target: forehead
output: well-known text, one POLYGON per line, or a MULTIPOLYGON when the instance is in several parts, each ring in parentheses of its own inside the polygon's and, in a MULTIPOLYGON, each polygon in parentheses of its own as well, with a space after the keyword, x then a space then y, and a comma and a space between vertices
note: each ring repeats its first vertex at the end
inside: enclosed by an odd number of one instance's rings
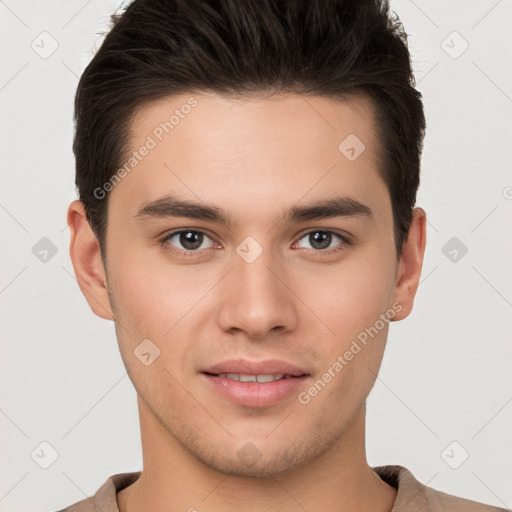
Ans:
MULTIPOLYGON (((378 143, 373 106, 369 99, 360 95, 344 100, 288 93, 265 97, 236 98, 201 92, 173 96, 142 106, 133 117, 131 125, 132 133, 130 152, 124 162, 125 176, 111 192, 111 201, 134 215, 143 203, 154 200, 168 193, 215 204, 229 204, 235 212, 250 209, 254 212, 271 212, 274 205, 293 204, 304 198, 326 197, 331 193, 347 193, 364 203, 379 200, 379 195, 387 196, 387 190, 378 172, 378 143)), ((386 197, 381 197, 382 207, 386 207, 386 197)))

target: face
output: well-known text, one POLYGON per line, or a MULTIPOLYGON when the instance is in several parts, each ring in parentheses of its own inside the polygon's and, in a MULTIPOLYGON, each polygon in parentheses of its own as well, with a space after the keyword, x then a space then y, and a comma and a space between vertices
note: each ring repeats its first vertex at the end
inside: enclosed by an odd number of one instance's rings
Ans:
POLYGON ((371 102, 362 97, 346 101, 286 94, 263 99, 234 99, 203 93, 172 97, 143 107, 133 119, 132 157, 109 192, 106 275, 108 287, 90 289, 87 296, 93 310, 102 317, 114 319, 122 358, 139 396, 141 415, 157 420, 171 440, 204 464, 223 472, 245 476, 277 474, 311 462, 343 438, 363 409, 381 363, 390 321, 403 318, 410 310, 421 268, 422 240, 405 252, 402 264, 394 250, 392 210, 389 193, 378 171, 378 145, 371 102))

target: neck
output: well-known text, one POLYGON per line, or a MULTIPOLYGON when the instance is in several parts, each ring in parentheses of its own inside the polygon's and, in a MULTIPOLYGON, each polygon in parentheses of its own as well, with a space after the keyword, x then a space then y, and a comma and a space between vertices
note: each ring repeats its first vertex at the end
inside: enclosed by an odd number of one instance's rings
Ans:
POLYGON ((296 470, 271 476, 258 478, 227 475, 205 465, 184 448, 159 422, 139 397, 139 409, 143 455, 143 469, 138 481, 118 492, 117 499, 120 512, 141 512, 148 509, 153 512, 198 511, 207 510, 211 512, 235 512, 242 508, 248 512, 287 512, 323 510, 334 510, 341 512, 360 510, 371 510, 375 512, 390 512, 396 497, 396 489, 384 482, 367 464, 365 449, 365 406, 360 409, 336 442, 327 450, 308 464, 296 470))

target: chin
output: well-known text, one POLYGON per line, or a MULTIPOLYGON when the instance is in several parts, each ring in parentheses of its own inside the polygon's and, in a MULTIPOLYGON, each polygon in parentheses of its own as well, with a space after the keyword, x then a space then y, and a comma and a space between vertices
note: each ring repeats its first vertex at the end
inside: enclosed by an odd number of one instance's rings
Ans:
POLYGON ((244 478, 245 477, 272 477, 292 472, 310 462, 323 453, 328 447, 328 443, 320 445, 318 440, 302 438, 300 442, 294 442, 290 439, 290 446, 274 446, 264 439, 255 442, 249 441, 235 444, 240 448, 235 448, 234 443, 229 446, 212 444, 211 440, 207 446, 202 447, 196 444, 187 447, 194 457, 210 468, 227 475, 244 478))

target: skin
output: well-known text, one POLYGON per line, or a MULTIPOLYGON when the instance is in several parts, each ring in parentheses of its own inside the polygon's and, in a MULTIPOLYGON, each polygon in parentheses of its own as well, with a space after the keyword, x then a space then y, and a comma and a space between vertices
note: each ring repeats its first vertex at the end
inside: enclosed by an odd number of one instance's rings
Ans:
MULTIPOLYGON (((114 321, 122 359, 137 392, 143 452, 143 472, 138 481, 118 493, 120 512, 202 511, 246 511, 391 510, 397 491, 380 479, 367 463, 365 448, 366 399, 376 379, 385 348, 390 322, 305 406, 293 395, 268 408, 238 406, 206 385, 199 370, 229 358, 242 357, 252 361, 277 358, 295 364, 311 373, 302 390, 307 390, 348 349, 355 337, 398 303, 393 322, 409 316, 419 282, 426 241, 426 213, 417 207, 400 259, 394 249, 392 211, 388 189, 377 171, 379 149, 371 102, 362 96, 342 101, 320 97, 283 94, 265 98, 230 99, 213 94, 193 94, 198 104, 109 194, 106 266, 102 260, 97 241, 87 222, 82 203, 73 200, 67 212, 71 235, 70 253, 79 285, 95 315, 114 321), (144 204, 168 194, 225 209, 235 222, 229 227, 215 222, 181 217, 139 220, 134 216, 144 204), (349 195, 371 208, 373 216, 340 217, 289 224, 276 222, 283 210, 342 194, 349 195), (196 254, 180 256, 164 249, 186 250, 178 237, 161 241, 179 227, 201 230, 207 234, 196 254), (351 245, 333 235, 329 248, 341 249, 325 255, 308 235, 316 230, 350 235, 351 245), (355 161, 349 161, 337 147, 350 134, 355 134, 367 147, 355 161), (161 355, 146 367, 134 354, 134 349, 147 337, 159 347, 161 355), (250 235, 264 250, 251 264, 241 258, 235 249, 250 235), (252 446, 254 460, 242 459, 240 450, 252 446)), ((192 95, 184 94, 143 106, 133 120, 133 149, 139 148, 153 130, 192 95)))

